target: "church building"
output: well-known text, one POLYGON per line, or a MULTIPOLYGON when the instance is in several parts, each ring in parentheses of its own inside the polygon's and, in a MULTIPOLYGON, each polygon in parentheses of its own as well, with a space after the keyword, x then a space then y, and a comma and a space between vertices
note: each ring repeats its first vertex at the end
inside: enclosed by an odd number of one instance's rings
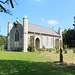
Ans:
POLYGON ((19 48, 22 49, 23 52, 28 52, 27 49, 30 44, 33 44, 35 47, 35 51, 37 51, 44 46, 46 49, 55 49, 55 46, 58 45, 60 50, 60 47, 61 49, 63 44, 62 37, 62 31, 61 26, 58 30, 58 33, 56 32, 52 29, 37 25, 29 23, 28 22, 28 17, 25 15, 24 19, 23 17, 23 22, 18 20, 17 21, 13 23, 13 27, 12 28, 12 23, 10 20, 8 23, 8 50, 15 50, 19 48))

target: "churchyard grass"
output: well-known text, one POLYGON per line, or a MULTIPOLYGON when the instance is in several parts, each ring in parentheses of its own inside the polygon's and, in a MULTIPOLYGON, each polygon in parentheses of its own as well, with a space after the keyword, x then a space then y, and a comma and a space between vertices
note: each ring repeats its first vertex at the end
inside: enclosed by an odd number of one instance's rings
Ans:
MULTIPOLYGON (((49 52, 47 51, 40 54, 40 55, 49 60, 52 62, 59 61, 60 55, 60 53, 56 53, 56 50, 51 51, 53 52, 49 52)), ((64 63, 71 64, 71 63, 75 64, 75 53, 73 53, 73 50, 67 50, 67 54, 66 55, 63 50, 63 56, 64 63)))
MULTIPOLYGON (((74 75, 75 73, 75 71, 69 70, 71 69, 67 69, 63 67, 61 67, 61 66, 54 63, 51 61, 54 61, 54 58, 53 60, 49 57, 51 56, 47 56, 48 53, 48 55, 52 53, 53 53, 57 56, 60 54, 56 54, 55 51, 52 51, 51 53, 47 51, 40 52, 42 53, 40 54, 39 55, 39 51, 35 52, 29 52, 25 53, 23 52, 19 52, 5 51, 0 51, 0 75, 61 75, 59 74, 64 75, 74 75)), ((59 59, 55 60, 56 61, 59 59)), ((66 54, 65 56, 67 56, 66 54)))

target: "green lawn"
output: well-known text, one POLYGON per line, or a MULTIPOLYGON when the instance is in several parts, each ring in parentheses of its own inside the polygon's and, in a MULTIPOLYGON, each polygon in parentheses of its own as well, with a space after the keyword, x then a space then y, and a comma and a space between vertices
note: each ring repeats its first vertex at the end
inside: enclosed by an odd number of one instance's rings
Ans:
MULTIPOLYGON (((39 52, 29 52, 25 53, 23 52, 19 52, 5 51, 0 51, 0 75, 74 75, 75 73, 75 72, 69 69, 67 69, 58 65, 57 65, 54 63, 50 62, 50 60, 41 55, 43 53, 39 54, 39 52)), ((47 52, 42 52, 45 53, 47 52)))
MULTIPOLYGON (((60 55, 60 53, 56 53, 55 49, 54 51, 50 52, 47 51, 40 54, 40 55, 49 60, 52 62, 59 61, 60 55)), ((67 63, 68 65, 72 63, 75 64, 75 53, 73 53, 73 50, 67 50, 67 54, 66 55, 63 51, 63 57, 64 63, 67 63)))

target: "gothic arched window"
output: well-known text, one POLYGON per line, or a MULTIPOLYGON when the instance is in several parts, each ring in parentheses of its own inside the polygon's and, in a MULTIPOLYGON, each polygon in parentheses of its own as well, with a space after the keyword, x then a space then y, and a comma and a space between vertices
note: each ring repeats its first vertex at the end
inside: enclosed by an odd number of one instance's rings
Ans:
POLYGON ((19 34, 18 30, 16 30, 15 37, 15 41, 19 41, 19 34))

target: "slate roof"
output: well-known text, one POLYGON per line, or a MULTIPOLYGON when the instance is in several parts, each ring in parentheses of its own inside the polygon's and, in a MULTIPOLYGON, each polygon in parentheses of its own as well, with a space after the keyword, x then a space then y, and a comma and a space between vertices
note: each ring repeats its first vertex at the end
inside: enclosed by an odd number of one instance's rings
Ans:
MULTIPOLYGON (((46 34, 55 36, 59 36, 59 34, 58 34, 52 29, 45 27, 33 24, 29 23, 28 24, 28 32, 32 32, 37 33, 46 34)), ((19 23, 23 25, 23 22, 19 21, 19 23)))

